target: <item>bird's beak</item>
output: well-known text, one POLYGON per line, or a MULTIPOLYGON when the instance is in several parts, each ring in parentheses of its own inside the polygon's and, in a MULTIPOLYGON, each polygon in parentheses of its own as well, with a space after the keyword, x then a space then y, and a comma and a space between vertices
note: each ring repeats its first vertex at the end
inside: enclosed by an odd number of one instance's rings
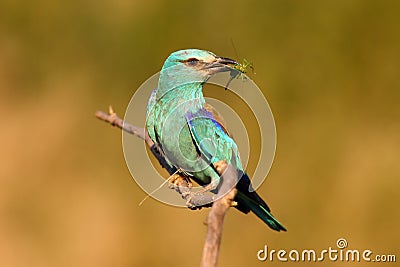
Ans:
POLYGON ((240 65, 239 63, 232 59, 227 58, 223 57, 215 57, 215 59, 214 61, 207 64, 205 68, 207 69, 213 74, 220 72, 222 72, 231 71, 234 67, 236 65, 240 65))
POLYGON ((243 73, 240 68, 237 68, 237 66, 241 66, 241 64, 236 61, 235 60, 223 57, 215 57, 214 61, 210 63, 205 67, 210 75, 213 75, 220 72, 230 72, 230 77, 225 87, 226 91, 227 90, 232 80, 236 77, 242 73, 243 73))
POLYGON ((233 67, 233 66, 238 65, 239 65, 239 63, 232 59, 227 58, 223 57, 216 57, 216 63, 217 61, 220 65, 221 64, 233 67))

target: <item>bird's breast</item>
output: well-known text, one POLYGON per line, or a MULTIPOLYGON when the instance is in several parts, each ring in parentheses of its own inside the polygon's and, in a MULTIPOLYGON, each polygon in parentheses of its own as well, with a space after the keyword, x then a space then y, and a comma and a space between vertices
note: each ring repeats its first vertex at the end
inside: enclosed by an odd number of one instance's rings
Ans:
POLYGON ((162 148, 169 161, 177 167, 190 172, 198 171, 204 167, 204 163, 200 156, 192 138, 187 122, 186 114, 190 112, 195 112, 195 103, 192 101, 183 101, 178 99, 175 101, 171 101, 158 106, 157 111, 157 115, 154 122, 155 130, 162 148))

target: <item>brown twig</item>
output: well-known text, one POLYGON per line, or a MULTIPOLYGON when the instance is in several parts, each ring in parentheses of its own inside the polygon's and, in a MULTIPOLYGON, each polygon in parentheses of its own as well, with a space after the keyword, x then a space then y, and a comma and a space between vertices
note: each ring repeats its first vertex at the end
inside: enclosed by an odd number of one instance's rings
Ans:
POLYGON ((221 241, 223 226, 225 215, 228 210, 232 205, 237 192, 235 186, 237 182, 238 172, 231 165, 227 165, 225 161, 220 161, 215 164, 216 169, 221 175, 221 182, 222 184, 217 195, 217 200, 213 204, 206 221, 207 227, 207 231, 206 238, 203 250, 201 265, 202 267, 217 266, 219 255, 219 250, 221 241))
POLYGON ((190 178, 181 173, 176 173, 176 168, 172 167, 168 165, 163 154, 149 137, 146 130, 123 121, 114 111, 110 105, 108 114, 102 111, 96 111, 95 116, 99 119, 104 121, 144 140, 163 168, 164 168, 173 176, 172 183, 175 189, 187 202, 188 208, 195 209, 205 207, 209 207, 212 200, 214 200, 206 221, 207 227, 207 231, 201 263, 201 267, 210 267, 217 266, 224 219, 227 211, 232 205, 237 192, 235 188, 237 182, 238 172, 231 166, 226 164, 226 161, 220 161, 214 164, 221 177, 220 186, 217 195, 210 199, 210 197, 205 195, 196 195, 191 193, 191 185, 190 178))
POLYGON ((146 141, 147 142, 146 137, 145 130, 142 128, 126 123, 120 118, 117 115, 114 111, 111 105, 109 107, 109 111, 110 112, 106 113, 102 111, 97 111, 96 110, 95 115, 97 118, 109 123, 110 125, 115 126, 137 137, 146 141))

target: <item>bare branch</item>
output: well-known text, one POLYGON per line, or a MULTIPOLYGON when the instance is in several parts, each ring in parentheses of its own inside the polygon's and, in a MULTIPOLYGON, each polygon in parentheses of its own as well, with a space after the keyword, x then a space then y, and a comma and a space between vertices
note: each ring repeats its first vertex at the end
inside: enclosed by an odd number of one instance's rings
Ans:
POLYGON ((225 215, 229 208, 233 205, 237 190, 235 186, 237 182, 238 172, 231 165, 227 165, 225 161, 220 161, 215 164, 217 170, 221 176, 221 180, 222 184, 217 195, 217 200, 213 204, 206 221, 207 227, 207 231, 206 238, 203 250, 201 265, 203 267, 213 267, 217 265, 224 221, 225 215))
POLYGON ((111 105, 109 107, 109 111, 110 112, 106 113, 102 111, 96 111, 95 115, 97 118, 109 123, 110 124, 119 128, 141 139, 145 140, 146 138, 145 130, 142 128, 126 123, 120 118, 117 115, 114 111, 111 105))

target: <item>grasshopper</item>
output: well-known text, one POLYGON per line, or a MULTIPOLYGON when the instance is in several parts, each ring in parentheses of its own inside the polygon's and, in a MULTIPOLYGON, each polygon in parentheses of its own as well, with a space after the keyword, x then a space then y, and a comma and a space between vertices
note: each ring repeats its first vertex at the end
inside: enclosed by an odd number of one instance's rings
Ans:
MULTIPOLYGON (((238 79, 239 77, 243 80, 245 79, 245 75, 248 71, 248 68, 250 68, 253 74, 255 74, 254 70, 254 66, 252 61, 248 61, 247 59, 243 58, 241 63, 238 63, 233 66, 233 70, 230 73, 230 78, 225 88, 226 89, 228 89, 229 84, 231 83, 233 79, 237 77, 238 79)), ((235 46, 231 37, 231 43, 234 50, 237 58, 238 58, 238 54, 235 46)))
POLYGON ((233 67, 234 69, 239 71, 244 74, 245 74, 249 71, 246 69, 250 68, 253 74, 254 73, 255 75, 253 62, 246 60, 248 59, 243 58, 242 63, 236 64, 233 67))

